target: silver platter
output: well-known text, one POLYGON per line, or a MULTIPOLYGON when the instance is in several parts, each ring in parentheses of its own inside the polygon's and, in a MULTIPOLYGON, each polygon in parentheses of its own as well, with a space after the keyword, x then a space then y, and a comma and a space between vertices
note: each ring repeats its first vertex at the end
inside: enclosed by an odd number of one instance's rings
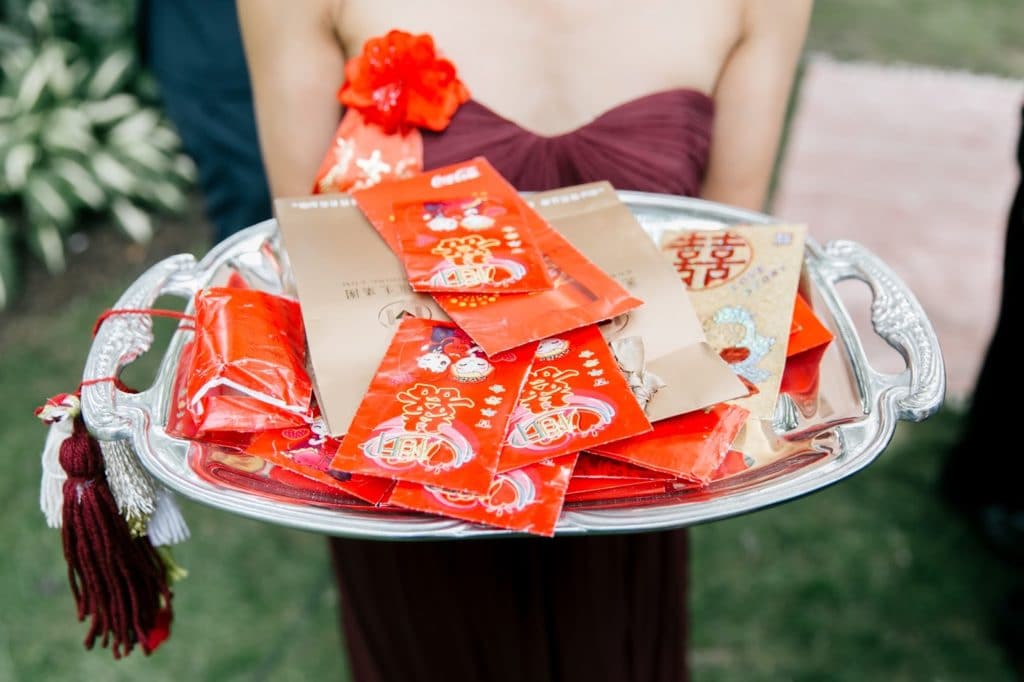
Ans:
MULTIPOLYGON (((889 267, 862 246, 850 241, 834 241, 822 246, 809 239, 806 249, 801 287, 836 338, 823 358, 820 391, 812 404, 797 405, 785 395, 778 402, 775 419, 756 428, 748 426, 743 449, 752 459, 752 468, 716 482, 699 491, 685 491, 615 509, 570 508, 564 511, 555 532, 559 535, 636 532, 683 527, 771 507, 839 482, 875 461, 889 443, 899 420, 921 421, 939 410, 945 391, 944 365, 936 335, 917 299, 889 267), (838 293, 836 284, 851 279, 865 282, 872 292, 871 329, 902 355, 907 367, 895 374, 879 372, 869 364, 859 335, 838 293)), ((148 390, 133 394, 120 391, 110 381, 87 385, 82 390, 83 415, 92 433, 101 440, 128 439, 145 467, 170 489, 201 503, 263 521, 331 535, 384 539, 472 538, 511 534, 464 522, 418 514, 384 514, 280 501, 215 485, 198 476, 188 464, 190 443, 170 436, 165 429, 181 351, 192 332, 177 331, 166 348, 156 380, 148 390)), ((201 262, 186 254, 166 258, 143 273, 117 301, 115 308, 148 309, 161 296, 181 296, 188 306, 197 290, 225 282, 233 272, 273 294, 293 291, 274 220, 252 226, 218 245, 201 262)), ((633 192, 618 192, 653 239, 663 231, 777 222, 772 217, 697 199, 633 192)), ((84 380, 111 377, 150 349, 153 342, 152 319, 143 313, 109 317, 95 338, 85 365, 84 380)))

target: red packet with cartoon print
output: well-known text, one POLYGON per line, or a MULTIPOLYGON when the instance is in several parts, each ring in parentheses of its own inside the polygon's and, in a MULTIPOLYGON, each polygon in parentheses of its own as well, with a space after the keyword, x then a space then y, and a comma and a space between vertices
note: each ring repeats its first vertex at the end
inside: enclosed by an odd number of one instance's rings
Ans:
MULTIPOLYGON (((433 293, 435 300, 445 313, 479 345, 488 356, 584 326, 615 318, 642 305, 643 301, 631 295, 622 285, 587 258, 556 230, 538 216, 538 222, 531 224, 533 241, 540 250, 552 285, 550 289, 529 293, 433 293)), ((395 252, 399 254, 399 242, 392 216, 392 191, 396 183, 374 187, 354 193, 353 197, 368 219, 395 252)), ((485 159, 479 158, 467 163, 457 164, 419 175, 401 184, 417 182, 422 191, 434 183, 452 189, 452 197, 466 197, 461 187, 463 180, 472 180, 479 168, 489 167, 485 159)), ((534 211, 524 204, 523 211, 534 211)))
POLYGON ((546 225, 543 219, 524 202, 513 187, 483 157, 354 193, 353 198, 403 262, 412 288, 417 291, 491 293, 519 293, 551 289, 552 282, 534 236, 534 231, 546 225))
POLYGON ((490 166, 482 165, 481 187, 470 194, 471 186, 462 189, 467 195, 448 198, 432 198, 437 190, 428 194, 430 198, 394 203, 392 208, 401 256, 411 286, 415 291, 490 293, 519 293, 551 289, 552 283, 542 256, 533 239, 533 233, 543 222, 490 166))
POLYGON ((485 494, 479 495, 455 492, 433 486, 399 481, 388 500, 389 504, 405 508, 537 535, 552 536, 563 506, 567 488, 577 455, 571 455, 545 461, 497 475, 485 494))
POLYGON ((696 483, 707 483, 724 458, 749 415, 749 411, 742 407, 721 403, 704 410, 698 410, 657 422, 650 433, 592 448, 595 453, 659 471, 663 471, 696 483))
POLYGON ((394 485, 393 480, 377 477, 343 472, 329 469, 329 463, 337 451, 341 441, 329 436, 322 420, 318 416, 307 426, 268 431, 258 434, 245 449, 245 453, 261 458, 283 469, 288 470, 372 504, 378 504, 384 500, 394 485))
POLYGON ((648 432, 652 427, 635 398, 599 329, 592 324, 540 342, 531 368, 512 416, 497 470, 503 472, 549 458, 581 451, 595 446, 648 432))
POLYGON ((536 343, 488 357, 460 330, 451 324, 416 318, 403 318, 338 451, 330 465, 331 469, 429 484, 453 490, 483 494, 488 491, 497 468, 498 459, 510 417, 536 349, 536 343))
POLYGON ((435 294, 434 298, 443 311, 489 354, 495 353, 619 316, 642 305, 643 301, 633 296, 617 282, 585 257, 552 227, 546 227, 535 233, 555 284, 551 290, 529 294, 435 294))

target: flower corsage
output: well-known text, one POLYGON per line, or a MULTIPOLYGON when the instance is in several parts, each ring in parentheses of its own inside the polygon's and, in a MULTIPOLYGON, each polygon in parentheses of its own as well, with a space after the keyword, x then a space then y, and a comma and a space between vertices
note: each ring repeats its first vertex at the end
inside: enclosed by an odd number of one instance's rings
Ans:
POLYGON ((422 170, 423 156, 421 129, 443 131, 460 105, 469 99, 469 92, 459 79, 452 62, 438 55, 430 34, 413 35, 405 31, 393 30, 385 35, 368 39, 361 53, 345 64, 345 81, 337 93, 338 101, 347 108, 332 145, 318 170, 314 193, 344 192, 366 188, 387 179, 408 177, 422 170))

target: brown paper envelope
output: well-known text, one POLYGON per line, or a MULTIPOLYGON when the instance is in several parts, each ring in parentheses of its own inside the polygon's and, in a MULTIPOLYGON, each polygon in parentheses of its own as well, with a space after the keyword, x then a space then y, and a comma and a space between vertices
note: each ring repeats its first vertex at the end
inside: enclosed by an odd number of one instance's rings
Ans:
POLYGON ((745 395, 747 389, 729 366, 706 343, 704 332, 684 285, 671 265, 607 182, 598 182, 532 195, 530 199, 536 210, 596 265, 617 279, 635 296, 644 301, 643 306, 602 326, 608 341, 623 337, 638 336, 643 337, 646 366, 667 384, 648 405, 647 412, 651 420, 663 419, 745 395))
POLYGON ((330 435, 339 436, 346 432, 386 349, 399 319, 404 314, 440 319, 448 319, 430 297, 412 292, 400 262, 350 199, 343 196, 279 199, 275 201, 275 212, 302 309, 315 394, 330 435))
POLYGON ((650 421, 657 421, 732 399, 747 392, 732 370, 706 342, 700 342, 679 349, 647 363, 648 370, 663 380, 667 385, 657 392, 649 402, 645 411, 650 421))

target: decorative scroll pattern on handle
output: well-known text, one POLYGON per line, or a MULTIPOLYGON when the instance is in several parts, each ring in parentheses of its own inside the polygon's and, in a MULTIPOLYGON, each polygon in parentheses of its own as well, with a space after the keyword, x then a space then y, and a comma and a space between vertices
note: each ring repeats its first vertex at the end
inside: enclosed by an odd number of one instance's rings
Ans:
MULTIPOLYGON (((153 343, 152 318, 146 314, 125 314, 108 317, 99 329, 86 362, 84 380, 118 376, 121 369, 147 351, 153 343)), ((117 389, 112 382, 102 382, 83 387, 81 396, 84 415, 93 434, 101 440, 117 440, 132 437, 131 420, 126 411, 118 409, 118 404, 126 399, 127 395, 117 389)), ((195 257, 185 254, 169 257, 147 270, 119 299, 113 308, 149 308, 168 287, 168 283, 194 271, 196 267, 195 257)))
POLYGON ((910 383, 905 389, 906 395, 897 399, 898 418, 911 421, 922 421, 936 412, 943 402, 945 391, 944 365, 937 337, 921 305, 909 289, 880 259, 858 243, 845 240, 837 240, 827 243, 824 250, 827 257, 846 262, 857 275, 871 287, 874 295, 871 307, 872 325, 876 332, 906 359, 911 374, 910 383))

